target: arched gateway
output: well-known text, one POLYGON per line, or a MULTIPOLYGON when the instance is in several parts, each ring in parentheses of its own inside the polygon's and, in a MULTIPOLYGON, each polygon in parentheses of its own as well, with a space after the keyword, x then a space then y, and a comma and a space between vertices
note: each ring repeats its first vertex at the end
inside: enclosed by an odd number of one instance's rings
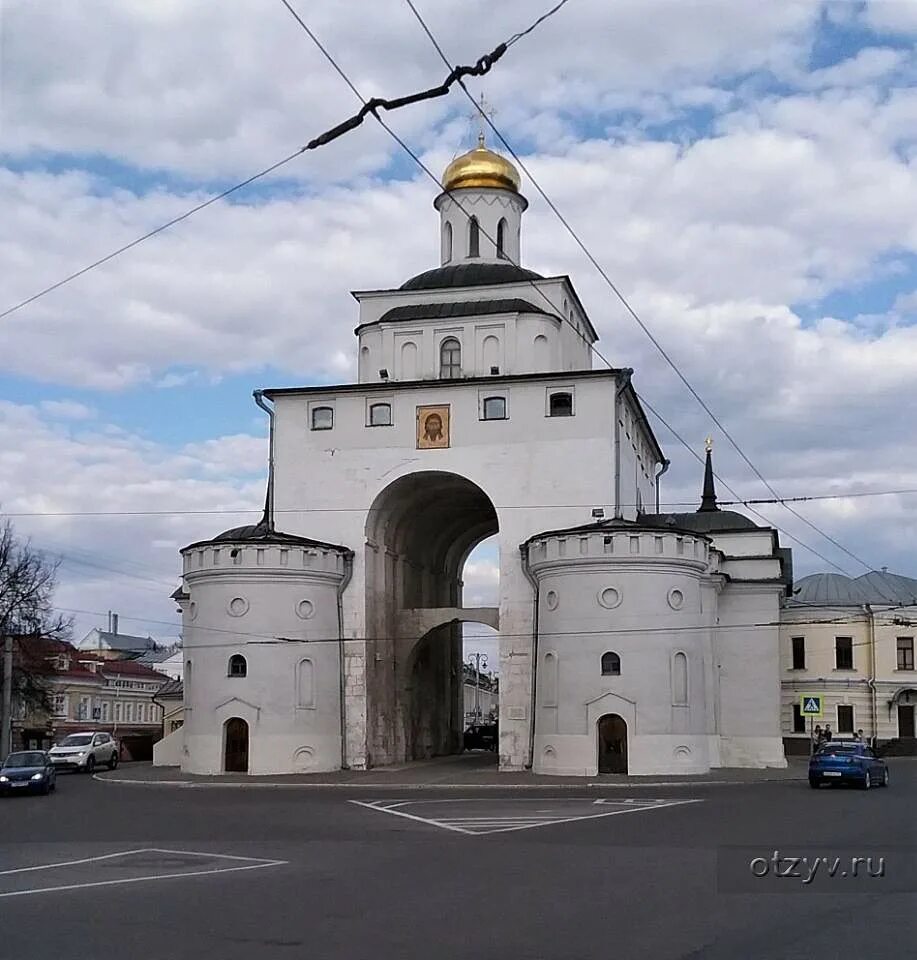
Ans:
POLYGON ((368 722, 375 761, 393 762, 459 752, 462 745, 462 621, 479 621, 498 627, 496 608, 463 609, 461 573, 468 555, 477 544, 498 532, 497 513, 491 500, 479 486, 458 474, 442 471, 421 471, 396 479, 376 496, 365 523, 366 634, 374 646, 373 669, 369 677, 368 722))

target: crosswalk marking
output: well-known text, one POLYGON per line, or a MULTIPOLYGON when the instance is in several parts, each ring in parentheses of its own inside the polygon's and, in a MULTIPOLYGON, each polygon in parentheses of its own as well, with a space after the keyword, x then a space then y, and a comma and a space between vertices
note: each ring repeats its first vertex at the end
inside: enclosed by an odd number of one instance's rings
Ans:
POLYGON ((422 823, 449 831, 472 835, 502 833, 585 820, 598 819, 621 814, 643 812, 702 802, 695 799, 663 799, 623 798, 619 799, 555 798, 507 798, 455 798, 432 800, 400 800, 348 801, 356 805, 422 823), (525 810, 526 802, 540 804, 540 808, 525 810), (471 805, 466 815, 460 807, 466 804, 471 805))

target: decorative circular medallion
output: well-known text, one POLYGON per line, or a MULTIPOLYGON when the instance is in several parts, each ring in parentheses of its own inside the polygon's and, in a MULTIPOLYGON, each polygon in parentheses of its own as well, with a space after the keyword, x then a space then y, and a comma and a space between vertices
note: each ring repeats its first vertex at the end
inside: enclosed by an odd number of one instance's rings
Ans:
POLYGON ((294 753, 293 758, 293 765, 295 770, 300 773, 307 772, 312 766, 314 762, 314 751, 312 747, 308 746, 299 747, 294 753))
POLYGON ((242 617, 249 609, 249 603, 244 597, 235 597, 228 603, 228 613, 234 617, 242 617))
POLYGON ((310 619, 314 614, 314 604, 309 599, 302 599, 296 603, 295 610, 297 616, 301 619, 310 619))
POLYGON ((692 750, 686 745, 680 745, 675 748, 673 752, 675 759, 684 762, 690 760, 692 750))
POLYGON ((559 600, 557 592, 553 590, 549 590, 546 595, 545 599, 546 605, 549 610, 555 610, 558 606, 559 600))
POLYGON ((671 607, 676 610, 680 609, 684 603, 684 595, 682 591, 678 589, 673 589, 669 591, 667 599, 670 606, 671 607))
POLYGON ((612 609, 618 607, 622 601, 621 591, 614 587, 606 587, 599 592, 598 597, 598 601, 600 605, 608 609, 612 609))

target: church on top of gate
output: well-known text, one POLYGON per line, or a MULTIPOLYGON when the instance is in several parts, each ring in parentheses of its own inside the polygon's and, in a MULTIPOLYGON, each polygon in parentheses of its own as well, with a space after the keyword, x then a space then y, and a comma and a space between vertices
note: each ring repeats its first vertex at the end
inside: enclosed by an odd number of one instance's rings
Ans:
POLYGON ((356 290, 358 383, 257 390, 254 398, 270 420, 269 483, 263 519, 183 548, 182 585, 174 596, 183 612, 185 724, 157 745, 156 761, 194 773, 278 774, 368 768, 460 752, 463 744, 462 623, 485 623, 499 633, 499 768, 562 775, 700 773, 719 766, 783 766, 778 630, 779 608, 791 579, 790 555, 772 529, 717 506, 709 449, 701 506, 694 513, 660 514, 658 487, 668 465, 632 384, 632 369, 592 369, 591 356, 597 333, 568 276, 544 276, 521 265, 524 199, 515 165, 486 146, 482 135, 477 146, 449 163, 436 198, 438 265, 388 289, 356 290), (461 577, 466 558, 478 543, 492 536, 499 548, 499 600, 493 607, 465 607, 461 577))

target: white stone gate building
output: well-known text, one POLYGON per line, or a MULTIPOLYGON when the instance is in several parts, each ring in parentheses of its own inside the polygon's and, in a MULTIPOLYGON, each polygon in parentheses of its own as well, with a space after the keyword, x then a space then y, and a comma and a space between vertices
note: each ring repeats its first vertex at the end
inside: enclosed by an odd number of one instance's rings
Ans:
POLYGON ((439 198, 441 265, 392 289, 357 292, 358 383, 256 391, 256 400, 271 417, 271 477, 264 521, 185 548, 183 588, 177 595, 184 617, 186 703, 182 767, 198 774, 237 769, 259 774, 371 767, 459 751, 462 729, 461 622, 482 622, 500 631, 500 769, 593 775, 601 768, 641 773, 694 772, 722 765, 781 765, 778 616, 790 569, 775 532, 716 506, 711 472, 700 512, 665 516, 651 512, 666 462, 632 385, 630 368, 592 370, 590 349, 597 336, 568 276, 545 277, 519 266, 521 222, 526 206, 513 165, 481 144, 448 166, 439 198), (493 535, 499 547, 499 602, 494 608, 464 608, 460 575, 475 545, 493 535))

